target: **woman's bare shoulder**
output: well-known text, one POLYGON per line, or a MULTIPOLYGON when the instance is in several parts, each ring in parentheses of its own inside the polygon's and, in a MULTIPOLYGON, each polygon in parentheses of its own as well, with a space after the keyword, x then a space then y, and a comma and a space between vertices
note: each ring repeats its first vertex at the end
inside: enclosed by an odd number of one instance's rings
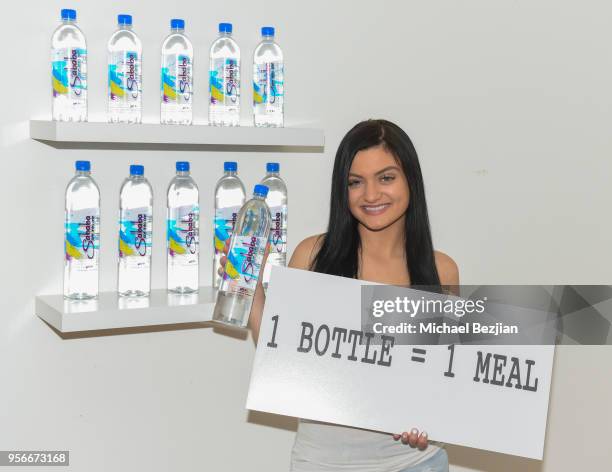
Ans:
POLYGON ((459 285, 459 270, 457 264, 451 257, 444 253, 439 251, 434 251, 435 261, 441 285, 459 285))
POLYGON ((310 270, 313 261, 322 244, 324 234, 314 235, 306 238, 298 244, 293 253, 289 263, 289 267, 307 270, 310 270))

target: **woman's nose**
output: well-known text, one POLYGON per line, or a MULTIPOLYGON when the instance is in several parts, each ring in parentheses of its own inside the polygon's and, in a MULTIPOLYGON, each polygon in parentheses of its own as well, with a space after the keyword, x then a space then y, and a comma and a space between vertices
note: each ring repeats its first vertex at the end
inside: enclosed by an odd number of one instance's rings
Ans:
POLYGON ((365 186, 364 195, 364 199, 368 202, 376 202, 380 197, 381 192, 379 186, 374 182, 367 182, 365 186))

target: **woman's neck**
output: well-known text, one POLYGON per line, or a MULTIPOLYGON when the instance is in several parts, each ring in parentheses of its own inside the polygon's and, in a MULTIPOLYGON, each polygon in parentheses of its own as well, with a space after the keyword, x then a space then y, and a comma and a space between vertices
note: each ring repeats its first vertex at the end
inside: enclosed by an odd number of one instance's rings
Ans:
POLYGON ((405 215, 393 223, 385 228, 377 231, 370 230, 361 224, 357 225, 361 241, 361 247, 362 255, 376 255, 376 257, 389 258, 404 257, 405 253, 405 215))

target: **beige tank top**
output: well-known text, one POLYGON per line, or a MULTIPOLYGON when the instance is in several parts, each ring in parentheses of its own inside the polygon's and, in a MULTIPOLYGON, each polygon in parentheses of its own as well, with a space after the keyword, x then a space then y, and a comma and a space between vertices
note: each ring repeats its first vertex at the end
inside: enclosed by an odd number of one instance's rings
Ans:
POLYGON ((332 424, 300 419, 291 458, 291 470, 295 472, 330 471, 375 472, 397 472, 421 462, 434 455, 440 447, 430 442, 429 446, 423 451, 393 440, 392 435, 373 431, 348 427, 332 424))

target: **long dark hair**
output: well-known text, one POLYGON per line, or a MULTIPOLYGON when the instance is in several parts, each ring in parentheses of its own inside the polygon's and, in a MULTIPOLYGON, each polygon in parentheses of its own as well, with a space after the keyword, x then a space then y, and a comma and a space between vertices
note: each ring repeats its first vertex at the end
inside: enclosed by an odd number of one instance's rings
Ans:
POLYGON ((350 130, 342 140, 337 151, 333 170, 328 229, 322 240, 320 248, 313 259, 312 271, 353 278, 358 277, 359 263, 360 236, 357 228, 358 222, 350 212, 348 200, 348 178, 351 165, 357 152, 376 146, 382 145, 395 156, 405 175, 409 186, 410 198, 405 220, 405 250, 407 266, 412 285, 440 285, 439 276, 436 268, 422 175, 416 151, 409 137, 400 127, 386 120, 368 120, 359 123, 350 130))

